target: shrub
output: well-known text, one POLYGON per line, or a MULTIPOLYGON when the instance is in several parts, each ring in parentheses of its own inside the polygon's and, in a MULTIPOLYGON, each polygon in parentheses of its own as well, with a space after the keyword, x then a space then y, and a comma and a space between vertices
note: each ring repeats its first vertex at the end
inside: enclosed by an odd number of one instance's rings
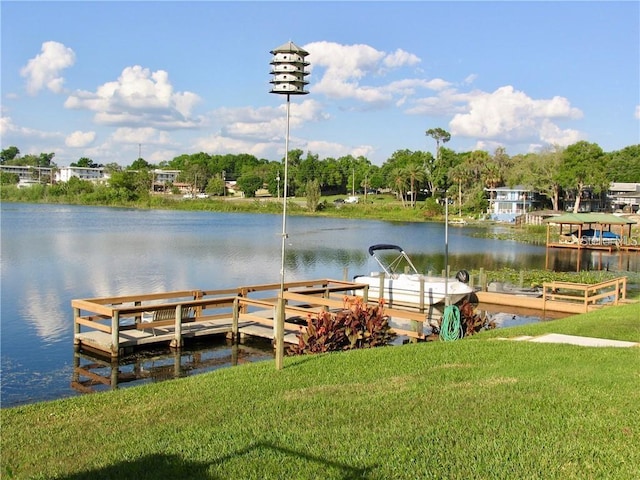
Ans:
POLYGON ((309 315, 307 319, 307 328, 298 334, 299 345, 290 347, 289 354, 304 354, 367 348, 386 345, 393 339, 394 335, 390 330, 388 318, 384 313, 382 302, 376 306, 367 306, 363 304, 362 299, 355 297, 345 297, 345 306, 340 312, 320 312, 315 316, 309 315))

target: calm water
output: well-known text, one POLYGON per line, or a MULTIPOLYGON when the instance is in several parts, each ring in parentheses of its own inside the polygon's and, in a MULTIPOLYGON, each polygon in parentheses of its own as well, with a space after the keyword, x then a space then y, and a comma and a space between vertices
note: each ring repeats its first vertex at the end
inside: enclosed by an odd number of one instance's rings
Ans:
MULTIPOLYGON (((255 283, 280 282, 281 216, 274 215, 234 214, 200 212, 154 211, 52 205, 0 204, 1 236, 1 397, 2 407, 80 394, 71 385, 75 365, 88 360, 74 356, 71 299, 188 289, 217 289, 255 283)), ((421 271, 444 269, 444 226, 439 224, 418 224, 336 219, 289 217, 285 279, 343 278, 347 269, 349 277, 378 269, 366 250, 374 243, 395 243, 405 248, 421 271)), ((199 346, 169 356, 154 352, 112 365, 96 365, 96 371, 107 377, 113 372, 120 373, 119 384, 159 380, 174 375, 186 375, 233 364, 270 358, 271 349, 268 343, 256 342, 234 347, 223 342, 217 345, 199 346)), ((508 266, 519 269, 551 267, 556 270, 575 270, 575 252, 552 252, 547 259, 545 248, 503 241, 472 237, 474 228, 449 228, 449 261, 452 271, 482 267, 493 269, 508 266)), ((638 255, 588 255, 581 259, 582 267, 640 270, 638 255)))

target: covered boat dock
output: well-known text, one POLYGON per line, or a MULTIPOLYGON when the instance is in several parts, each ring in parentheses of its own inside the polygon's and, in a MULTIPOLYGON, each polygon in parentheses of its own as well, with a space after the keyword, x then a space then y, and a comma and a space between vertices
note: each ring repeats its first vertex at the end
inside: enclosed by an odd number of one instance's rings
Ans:
POLYGON ((610 214, 596 213, 568 213, 548 218, 544 221, 547 225, 546 246, 553 248, 563 248, 601 250, 610 252, 617 251, 640 251, 639 240, 632 236, 632 226, 637 225, 636 221, 623 217, 610 214), (551 228, 555 225, 559 226, 559 234, 553 234, 551 228))

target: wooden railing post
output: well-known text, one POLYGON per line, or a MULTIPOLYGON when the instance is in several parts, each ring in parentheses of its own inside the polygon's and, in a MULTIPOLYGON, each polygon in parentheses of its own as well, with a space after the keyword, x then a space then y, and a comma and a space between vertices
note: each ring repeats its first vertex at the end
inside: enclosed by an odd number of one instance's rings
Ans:
POLYGON ((174 328, 175 328, 174 339, 170 342, 170 347, 175 348, 180 348, 183 346, 182 331, 182 304, 176 305, 174 328))
MULTIPOLYGON (((379 301, 384 300, 384 286, 386 273, 381 272, 380 276, 379 285, 379 292, 378 299, 379 301)), ((389 307, 391 304, 391 302, 389 302, 389 307)))
POLYGON ((232 325, 232 341, 235 345, 239 338, 239 308, 240 298, 236 297, 234 300, 233 310, 232 325))
POLYGON ((80 309, 76 307, 73 308, 74 328, 74 337, 76 333, 77 334, 81 333, 81 326, 77 321, 77 320, 80 316, 80 309))
POLYGON ((118 357, 119 353, 119 312, 117 309, 112 311, 111 326, 111 357, 113 358, 118 357))

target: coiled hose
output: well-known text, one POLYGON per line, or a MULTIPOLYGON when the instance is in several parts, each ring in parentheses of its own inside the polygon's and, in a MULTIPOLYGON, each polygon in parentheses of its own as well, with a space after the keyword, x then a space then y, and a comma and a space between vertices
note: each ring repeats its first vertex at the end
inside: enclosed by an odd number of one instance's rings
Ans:
POLYGON ((440 337, 443 341, 453 341, 462 337, 463 335, 461 323, 460 310, 456 305, 450 305, 445 307, 439 333, 440 337))

